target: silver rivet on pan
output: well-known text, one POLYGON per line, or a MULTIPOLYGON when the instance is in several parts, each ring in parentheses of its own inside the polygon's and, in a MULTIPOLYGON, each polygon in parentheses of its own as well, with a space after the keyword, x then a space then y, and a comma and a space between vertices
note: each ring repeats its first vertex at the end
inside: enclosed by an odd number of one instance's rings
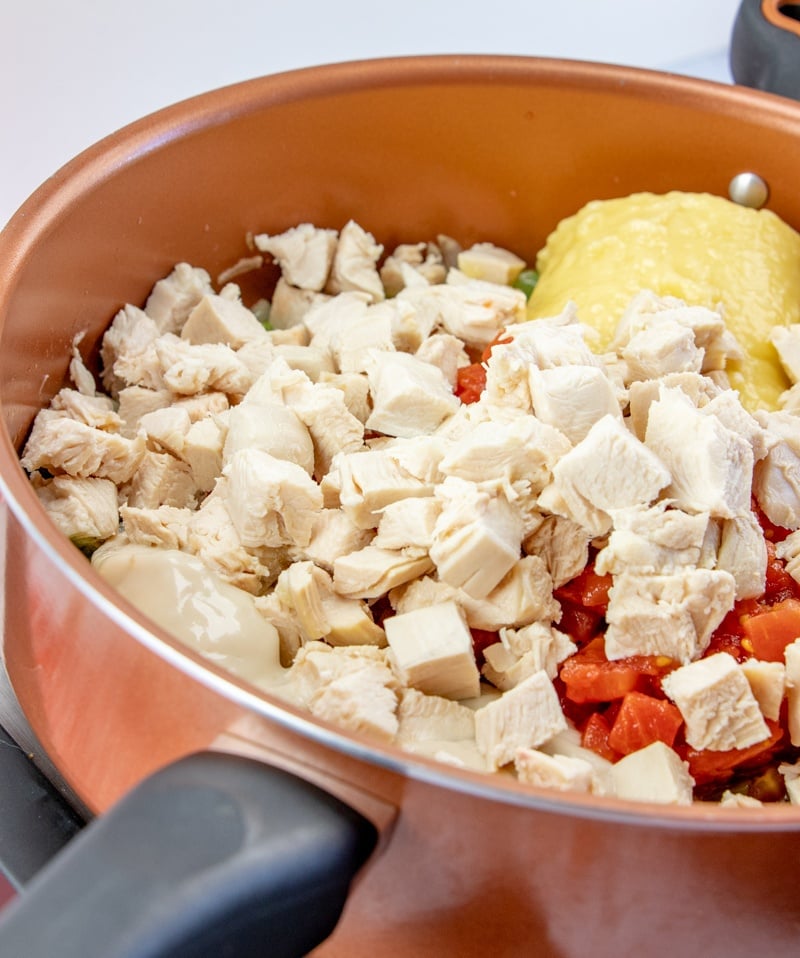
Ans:
POLYGON ((744 172, 734 176, 729 185, 729 196, 732 201, 743 206, 759 210, 767 201, 769 194, 768 184, 757 174, 750 172, 744 172))

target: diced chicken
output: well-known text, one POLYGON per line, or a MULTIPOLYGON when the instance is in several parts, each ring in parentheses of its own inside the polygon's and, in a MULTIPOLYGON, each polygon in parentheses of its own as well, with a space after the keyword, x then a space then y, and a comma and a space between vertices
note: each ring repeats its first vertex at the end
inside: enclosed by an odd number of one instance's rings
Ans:
POLYGON ((778 354, 779 359, 784 370, 792 383, 797 383, 800 378, 800 324, 791 324, 787 326, 776 325, 772 330, 769 337, 778 354))
POLYGON ((735 597, 735 583, 732 575, 724 570, 687 569, 675 573, 663 575, 639 575, 626 573, 616 576, 609 595, 605 649, 609 659, 614 660, 633 655, 651 655, 666 656, 686 664, 698 657, 707 647, 713 632, 733 606, 735 597))
POLYGON ((411 547, 428 551, 432 543, 435 525, 442 508, 441 502, 433 497, 411 497, 390 503, 382 510, 379 521, 377 534, 373 540, 374 545, 386 549, 402 549, 411 547))
POLYGON ((383 247, 375 241, 373 236, 351 220, 341 230, 326 288, 327 292, 336 294, 346 291, 357 291, 367 293, 373 302, 379 302, 386 297, 376 265, 383 251, 383 247))
POLYGON ((63 388, 53 397, 51 408, 88 426, 114 432, 119 431, 122 426, 122 419, 114 408, 114 404, 110 397, 98 395, 87 395, 76 390, 63 388))
POLYGON ((556 677, 559 663, 577 651, 577 647, 568 636, 545 623, 535 622, 518 630, 501 628, 499 633, 501 641, 484 648, 485 664, 481 672, 487 680, 502 691, 507 691, 535 672, 544 670, 552 680, 556 677))
POLYGON ((71 347, 71 358, 69 366, 69 376, 77 392, 86 397, 95 397, 97 393, 97 385, 93 374, 87 366, 80 351, 79 346, 85 336, 85 332, 79 332, 73 339, 71 347))
POLYGON ((470 433, 447 450, 439 465, 441 473, 477 483, 495 480, 507 485, 523 479, 528 482, 533 493, 539 493, 551 479, 554 466, 572 447, 564 434, 531 416, 516 416, 508 422, 487 421, 477 424, 470 433))
POLYGON ((514 757, 514 765, 518 778, 522 783, 542 788, 547 788, 559 791, 571 791, 587 793, 591 791, 593 776, 593 766, 584 759, 559 755, 550 756, 540 750, 528 748, 519 748, 514 757))
POLYGON ((349 646, 333 648, 320 642, 312 642, 300 649, 290 670, 290 681, 300 703, 306 706, 315 716, 357 733, 366 734, 388 742, 394 739, 398 726, 396 714, 397 705, 396 680, 383 651, 371 646, 349 646))
POLYGON ((359 550, 368 544, 373 538, 373 530, 364 530, 357 527, 346 513, 337 508, 323 508, 316 516, 313 524, 311 538, 307 545, 297 551, 300 559, 311 559, 314 563, 332 574, 334 561, 340 557, 359 550))
POLYGON ((614 527, 605 547, 596 555, 595 569, 599 574, 630 572, 644 575, 672 573, 684 568, 699 566, 709 521, 708 513, 691 514, 670 507, 669 502, 663 500, 651 506, 634 506, 612 512, 614 527))
POLYGON ((59 412, 44 409, 37 414, 21 458, 22 467, 30 472, 44 469, 53 474, 65 473, 73 477, 86 478, 92 477, 109 479, 118 484, 126 482, 136 471, 145 453, 146 447, 143 434, 132 439, 88 426, 59 412))
POLYGON ((442 510, 436 521, 429 553, 441 579, 463 590, 476 599, 484 598, 494 589, 520 558, 521 542, 523 529, 519 515, 503 495, 492 495, 475 484, 451 476, 435 489, 435 495, 442 503, 442 510))
POLYGON ((592 750, 584 747, 581 743, 581 735, 579 731, 570 725, 553 736, 540 746, 538 750, 552 756, 560 755, 565 757, 579 759, 587 763, 592 770, 591 790, 593 794, 603 795, 608 794, 612 791, 610 784, 610 772, 613 766, 611 762, 592 750))
POLYGON ((174 405, 169 405, 145 414, 140 418, 139 427, 146 437, 149 448, 156 451, 162 451, 181 459, 187 434, 192 424, 187 411, 174 405))
POLYGON ((742 350, 726 326, 719 311, 696 305, 688 305, 685 301, 669 296, 660 297, 651 291, 646 290, 635 295, 620 321, 611 344, 611 349, 622 349, 641 332, 665 324, 673 325, 677 324, 691 330, 696 346, 703 354, 702 373, 723 369, 728 361, 743 358, 742 350))
POLYGON ((322 508, 322 495, 318 486, 301 467, 294 463, 279 459, 258 449, 241 449, 232 456, 223 473, 228 480, 227 506, 234 526, 244 546, 250 548, 295 545, 302 547, 309 543, 316 515, 322 508))
POLYGON ((243 397, 252 384, 253 376, 234 350, 223 344, 207 343, 196 345, 187 342, 170 333, 156 340, 155 349, 163 374, 163 381, 173 392, 182 395, 191 395, 210 390, 222 391, 228 396, 243 397))
POLYGON ((283 606, 295 616, 304 643, 312 640, 325 638, 328 643, 334 646, 347 645, 365 645, 386 646, 386 637, 383 629, 375 623, 366 603, 360 600, 343 598, 335 593, 330 575, 310 561, 295 562, 281 573, 275 586, 275 592, 283 606))
POLYGON ((737 393, 731 389, 725 389, 698 405, 702 415, 714 416, 728 429, 738 434, 750 443, 756 461, 763 459, 777 440, 742 405, 737 393))
POLYGON ((475 599, 467 593, 462 593, 463 607, 470 626, 494 632, 504 626, 519 628, 538 620, 547 621, 557 620, 560 615, 560 607, 552 594, 552 582, 543 561, 537 556, 525 556, 519 560, 488 595, 481 599, 475 599))
POLYGON ((273 256, 280 266, 283 278, 291 285, 304 290, 321 291, 327 282, 337 244, 337 234, 335 230, 317 228, 310 224, 304 223, 277 235, 260 234, 254 235, 254 242, 257 249, 273 256))
POLYGON ((474 711, 454 700, 438 695, 426 694, 415 688, 404 688, 400 693, 397 714, 399 725, 397 735, 397 743, 404 747, 412 747, 423 742, 474 741, 475 733, 474 711))
POLYGON ((786 668, 784 663, 778 662, 768 662, 755 659, 747 659, 740 664, 762 713, 765 717, 774 721, 779 720, 782 703, 786 692, 786 668))
POLYGON ((103 384, 113 397, 126 385, 138 385, 157 390, 163 388, 162 372, 155 350, 155 343, 160 334, 158 323, 142 310, 132 305, 126 305, 117 314, 103 338, 101 347, 102 375, 103 384))
POLYGON ((763 531, 757 517, 751 512, 743 516, 729 519, 723 521, 721 538, 717 560, 717 568, 730 572, 733 576, 736 584, 736 599, 755 598, 760 597, 764 592, 766 584, 767 560, 767 549, 763 531))
POLYGON ((167 453, 156 452, 148 450, 128 483, 122 487, 122 491, 129 506, 141 509, 155 509, 161 506, 168 506, 178 508, 194 508, 197 487, 189 464, 167 453))
POLYGON ((164 505, 153 508, 139 508, 124 504, 119 511, 124 526, 125 534, 131 543, 160 548, 182 550, 186 548, 189 524, 193 513, 190 509, 164 505))
POLYGON ((295 463, 311 475, 314 467, 314 451, 312 439, 307 428, 300 420, 290 407, 276 402, 253 402, 242 402, 230 410, 223 451, 223 462, 228 463, 238 451, 248 449, 260 450, 280 459, 295 463))
POLYGON ((156 283, 145 304, 144 312, 156 323, 159 333, 179 333, 190 312, 203 296, 213 292, 210 277, 205 270, 193 267, 185 263, 178 263, 168 276, 156 283))
POLYGON ((392 310, 389 304, 381 303, 362 310, 353 311, 352 315, 342 318, 330 336, 330 349, 337 366, 337 371, 344 373, 366 373, 369 367, 372 350, 394 352, 392 321, 392 310))
POLYGON ((33 484, 36 494, 48 514, 63 533, 84 549, 91 549, 117 533, 119 525, 117 490, 114 482, 103 478, 75 478, 67 476, 57 476, 47 480, 39 479, 33 484))
POLYGON ((249 550, 244 547, 236 529, 227 506, 228 499, 222 492, 226 484, 221 480, 215 491, 204 500, 200 508, 191 515, 187 536, 187 549, 201 560, 210 569, 226 581, 248 592, 258 595, 275 579, 289 559, 281 548, 249 550))
POLYGON ((372 351, 367 372, 373 404, 373 409, 366 423, 367 427, 387 435, 405 437, 431 433, 459 407, 459 402, 440 369, 407 353, 372 351))
POLYGON ((400 244, 385 260, 380 269, 380 276, 387 296, 396 296, 407 284, 405 267, 409 267, 429 284, 436 284, 444 282, 446 275, 446 269, 441 252, 434 244, 422 242, 415 244, 400 244))
POLYGON ((720 807, 747 808, 758 808, 763 806, 763 803, 758 799, 752 796, 736 792, 726 789, 721 796, 719 803, 720 807))
MULTIPOLYGON (((246 372, 243 380, 247 390, 260 377, 266 372, 275 360, 278 354, 277 343, 273 333, 269 333, 266 338, 248 341, 234 353, 246 372)), ((240 398, 239 393, 234 393, 232 397, 235 402, 240 398)))
POLYGON ((404 550, 387 550, 370 544, 357 551, 337 558, 334 562, 334 582, 336 590, 340 595, 356 598, 375 599, 394 588, 431 571, 434 565, 427 554, 414 549, 404 550))
POLYGON ((753 492, 760 507, 769 520, 773 524, 794 530, 800 529, 800 455, 785 441, 779 441, 770 450, 764 459, 756 463, 753 479, 753 492))
POLYGON ((324 351, 330 351, 334 340, 338 337, 341 327, 365 315, 370 305, 370 298, 368 294, 360 291, 348 291, 318 302, 309 309, 302 320, 310 336, 309 343, 324 351))
POLYGON ((398 726, 396 715, 397 697, 391 686, 391 674, 385 666, 374 663, 352 671, 346 672, 327 683, 310 699, 308 706, 313 716, 332 723, 341 728, 386 742, 393 742, 398 726))
POLYGON ((682 666, 662 679, 662 688, 678 708, 685 722, 687 744, 697 749, 722 750, 745 748, 767 739, 770 732, 745 674, 734 658, 726 653, 720 652, 682 666))
POLYGON ((192 396, 177 398, 174 404, 188 413, 190 422, 194 423, 209 416, 220 416, 220 421, 231 407, 228 398, 224 393, 213 391, 192 396))
POLYGON ((513 762, 519 748, 536 748, 567 726, 556 691, 546 672, 540 671, 532 675, 499 698, 476 710, 475 717, 476 741, 479 749, 485 756, 490 769, 495 770, 513 762))
MULTIPOLYGON (((306 315, 315 307, 321 305, 330 299, 329 295, 319 292, 295 287, 281 277, 278 281, 274 290, 269 310, 269 324, 274 328, 271 333, 296 330, 301 330, 306 333, 304 323, 306 315)), ((275 335, 271 336, 275 342, 275 335)))
POLYGON ((664 493, 680 507, 690 512, 708 511, 712 516, 731 518, 749 513, 754 459, 752 448, 748 441, 724 426, 715 416, 703 416, 681 390, 661 387, 659 398, 650 407, 645 438, 646 446, 660 458, 670 472, 673 479, 664 493))
POLYGON ((455 389, 459 369, 470 364, 470 360, 461 340, 447 333, 436 333, 423 340, 414 352, 416 358, 433 365, 440 369, 451 388, 455 389))
POLYGON ((475 698, 479 695, 479 674, 474 656, 471 633, 457 605, 451 601, 384 619, 384 627, 394 668, 403 684, 428 694, 456 700, 475 698))
POLYGON ((434 316, 434 323, 444 331, 458 337, 470 348, 481 349, 491 343, 506 326, 522 322, 525 318, 526 299, 524 293, 511 287, 470 278, 457 269, 449 269, 445 283, 425 288, 405 288, 397 298, 410 300, 420 310, 434 316))
POLYGON ((670 474, 660 459, 634 436, 615 416, 607 415, 594 424, 585 438, 554 466, 552 484, 545 489, 539 499, 540 507, 573 520, 597 537, 611 529, 610 511, 651 503, 670 481, 670 474))
POLYGON ((785 674, 787 706, 787 718, 791 744, 796 746, 800 744, 800 637, 786 647, 784 655, 786 670, 785 674))
POLYGON ((692 805, 694 782, 689 772, 688 766, 675 751, 661 741, 656 741, 649 745, 625 756, 613 765, 609 774, 610 784, 616 797, 626 800, 681 805, 692 805))
POLYGON ((332 460, 337 453, 353 452, 361 448, 363 443, 364 425, 348 410, 343 393, 334 386, 322 382, 313 383, 305 377, 302 381, 297 382, 283 390, 283 399, 308 429, 314 446, 315 458, 315 476, 320 477, 330 471, 332 460))
POLYGON ((408 439, 398 438, 390 439, 383 444, 381 451, 403 471, 432 489, 434 484, 439 482, 443 479, 439 466, 446 447, 446 441, 438 433, 430 436, 419 436, 408 439))
POLYGON ((346 409, 360 422, 364 424, 368 418, 371 410, 369 395, 369 384, 366 375, 355 373, 346 374, 332 373, 322 371, 319 382, 335 387, 342 392, 346 409))
POLYGON ((524 554, 537 556, 542 559, 552 580, 553 588, 557 589, 576 576, 585 568, 589 559, 589 535, 581 526, 569 519, 555 515, 543 516, 525 537, 522 544, 524 554))
POLYGON ((148 413, 168 407, 171 403, 173 398, 171 392, 165 388, 156 390, 140 386, 134 385, 120 389, 118 396, 118 412, 121 422, 120 430, 125 437, 132 438, 138 431, 141 418, 148 413))
POLYGON ((189 465, 197 489, 201 492, 208 492, 212 490, 223 468, 223 451, 226 435, 226 428, 218 417, 211 415, 192 424, 186 434, 181 456, 189 465))
POLYGON ((538 419, 558 429, 574 444, 583 440, 594 424, 607 416, 622 418, 614 387, 603 370, 596 366, 556 366, 542 371, 532 366, 529 371, 529 385, 533 410, 538 419))
POLYGON ((470 248, 460 251, 457 258, 458 269, 470 278, 482 280, 497 284, 510 285, 514 283, 527 264, 515 253, 487 242, 473 244, 470 248))
POLYGON ((213 294, 205 294, 191 311, 181 330, 181 338, 192 344, 224 344, 236 350, 248 342, 256 340, 269 340, 268 333, 252 312, 240 301, 213 294))
POLYGON ((621 351, 621 355, 627 365, 629 381, 654 379, 672 373, 692 372, 699 373, 703 367, 704 351, 697 347, 693 331, 673 320, 661 322, 645 328, 635 333, 621 351))
POLYGON ((433 485, 413 476, 400 465, 395 457, 391 456, 386 449, 375 449, 340 455, 335 458, 331 472, 338 476, 339 500, 341 507, 355 525, 363 529, 377 528, 382 511, 391 503, 414 497, 430 496, 433 491, 433 485))
POLYGON ((693 405, 699 408, 707 404, 722 391, 709 377, 695 373, 678 373, 665 376, 660 379, 632 382, 628 390, 628 403, 629 421, 635 435, 644 442, 649 412, 652 403, 658 400, 662 386, 666 388, 678 389, 686 395, 693 405))
POLYGON ((336 366, 330 354, 312 345, 283 344, 275 346, 275 354, 283 359, 291 368, 303 371, 312 382, 318 382, 324 373, 331 373, 336 372, 336 366))

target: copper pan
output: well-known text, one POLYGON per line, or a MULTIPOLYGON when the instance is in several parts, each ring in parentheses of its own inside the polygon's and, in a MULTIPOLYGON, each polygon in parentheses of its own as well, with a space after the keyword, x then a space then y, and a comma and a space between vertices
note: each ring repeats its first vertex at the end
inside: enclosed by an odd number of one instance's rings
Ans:
POLYGON ((85 152, 40 188, 0 234, 0 399, 3 416, 0 462, 5 530, 4 650, 8 673, 24 713, 48 755, 77 795, 93 812, 105 812, 151 773, 194 751, 211 749, 248 754, 322 786, 363 814, 380 831, 379 847, 357 879, 335 933, 314 953, 323 956, 472 955, 578 956, 744 954, 796 950, 800 939, 800 904, 795 889, 800 847, 800 810, 790 806, 743 809, 627 805, 616 800, 560 796, 416 759, 325 726, 228 677, 182 648, 111 591, 45 517, 16 459, 34 414, 63 384, 74 334, 84 331, 81 348, 91 360, 103 330, 121 303, 143 301, 153 282, 182 259, 216 273, 244 254, 247 230, 276 232, 301 221, 339 228, 352 216, 389 246, 446 232, 466 243, 487 238, 532 259, 555 223, 590 199, 673 189, 725 194, 734 174, 754 170, 769 183, 771 208, 800 228, 797 156, 800 149, 800 105, 767 94, 628 68, 523 58, 453 56, 348 63, 262 78, 204 95, 145 118, 85 152))

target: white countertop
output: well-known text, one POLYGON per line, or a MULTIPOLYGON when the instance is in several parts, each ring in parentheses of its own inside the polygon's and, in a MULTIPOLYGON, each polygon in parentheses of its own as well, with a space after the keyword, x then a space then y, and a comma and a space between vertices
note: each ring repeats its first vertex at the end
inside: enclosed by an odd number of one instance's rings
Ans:
POLYGON ((661 69, 730 83, 727 49, 739 0, 673 0, 659 5, 635 0, 468 0, 445 5, 432 0, 408 0, 403 4, 382 5, 354 0, 229 0, 224 4, 207 0, 71 0, 37 0, 33 3, 6 5, 0 17, 0 109, 0 226, 39 184, 82 149, 138 117, 205 90, 265 74, 316 64, 382 56, 443 53, 498 53, 579 59, 661 69))

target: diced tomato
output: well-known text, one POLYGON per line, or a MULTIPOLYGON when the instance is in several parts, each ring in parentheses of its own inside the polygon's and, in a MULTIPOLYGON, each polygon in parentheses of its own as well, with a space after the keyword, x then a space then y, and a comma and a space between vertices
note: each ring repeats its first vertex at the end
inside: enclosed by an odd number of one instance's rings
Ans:
POLYGON ((485 387, 486 381, 486 371, 481 363, 473 363, 458 369, 455 395, 465 404, 475 403, 480 397, 485 387))
POLYGON ((598 712, 593 712, 583 728, 581 742, 584 747, 613 762, 621 756, 612 747, 609 741, 610 727, 604 715, 598 712))
POLYGON ((764 661, 783 662, 785 647, 800 636, 800 600, 793 598, 787 598, 756 615, 745 616, 742 622, 743 631, 755 657, 764 661))
POLYGON ((477 664, 479 668, 483 665, 484 659, 484 651, 488 646, 498 642, 498 632, 471 628, 472 642, 477 664))
POLYGON ((613 750, 624 755, 628 754, 658 741, 672 747, 683 720, 680 712, 672 703, 637 691, 626 693, 622 701, 608 738, 608 744, 613 750))
POLYGON ((607 610, 609 598, 609 591, 613 583, 611 574, 599 575, 595 570, 593 564, 588 564, 580 574, 557 589, 555 593, 557 599, 565 599, 573 603, 596 611, 604 615, 607 610))
POLYGON ((680 755, 689 765, 689 771, 698 786, 714 782, 724 782, 731 778, 736 772, 746 767, 757 767, 768 762, 775 752, 782 746, 785 733, 780 723, 767 719, 766 722, 770 729, 770 737, 764 741, 746 748, 721 751, 699 750, 686 746, 678 749, 680 755))
POLYGON ((604 637, 598 636, 586 646, 564 662, 559 673, 565 687, 566 697, 577 703, 592 702, 608 702, 623 698, 628 692, 649 690, 648 678, 662 673, 665 667, 653 656, 634 656, 614 661, 607 661, 604 650, 604 637))
POLYGON ((561 598, 561 618, 558 624, 558 629, 569 636, 579 646, 583 646, 596 636, 603 622, 603 615, 561 598))

